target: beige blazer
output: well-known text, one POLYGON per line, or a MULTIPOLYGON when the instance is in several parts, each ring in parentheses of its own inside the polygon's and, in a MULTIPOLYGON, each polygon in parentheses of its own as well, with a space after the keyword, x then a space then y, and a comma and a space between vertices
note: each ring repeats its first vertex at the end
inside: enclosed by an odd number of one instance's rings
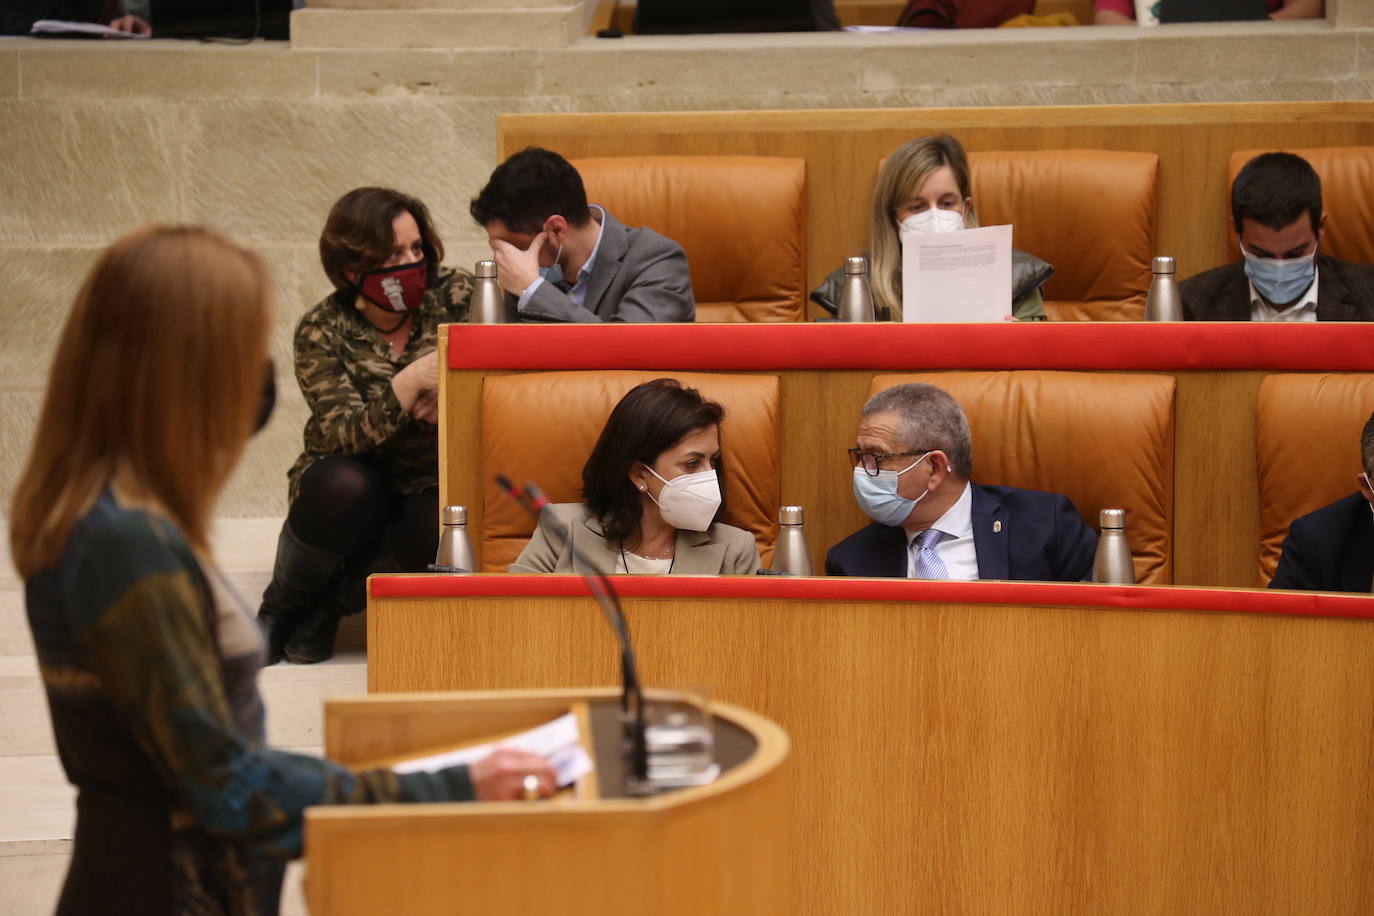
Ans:
MULTIPOLYGON (((595 518, 591 517, 582 503, 552 505, 549 509, 571 536, 563 538, 553 533, 546 521, 541 520, 530 542, 508 569, 512 573, 589 573, 598 571, 611 575, 623 570, 620 546, 608 542, 595 518), (574 564, 573 547, 584 560, 597 568, 587 570, 582 563, 574 564)), ((760 565, 755 538, 751 533, 729 525, 716 523, 705 532, 678 530, 672 574, 689 575, 754 574, 760 565)))

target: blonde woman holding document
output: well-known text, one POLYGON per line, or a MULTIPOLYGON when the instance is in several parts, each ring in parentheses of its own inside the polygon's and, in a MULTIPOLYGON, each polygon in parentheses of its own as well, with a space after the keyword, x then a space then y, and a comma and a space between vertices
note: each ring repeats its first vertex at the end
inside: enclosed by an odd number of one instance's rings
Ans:
MULTIPOLYGON (((888 156, 880 169, 872 201, 870 239, 866 253, 874 302, 880 315, 885 311, 894 320, 902 319, 902 258, 899 234, 902 226, 919 231, 942 232, 978 227, 967 156, 959 140, 946 133, 908 141, 888 156)), ((1055 271, 1050 264, 1028 253, 1013 249, 1011 316, 1017 320, 1046 320, 1041 286, 1055 271)), ((810 294, 812 300, 832 313, 837 312, 840 290, 844 280, 843 264, 810 294)))

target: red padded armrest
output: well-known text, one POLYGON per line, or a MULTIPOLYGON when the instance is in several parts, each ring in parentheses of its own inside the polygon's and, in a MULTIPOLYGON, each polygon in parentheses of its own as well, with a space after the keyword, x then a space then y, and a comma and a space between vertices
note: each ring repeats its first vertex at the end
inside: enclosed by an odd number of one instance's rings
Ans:
POLYGON ((722 371, 966 369, 1179 370, 1367 371, 1374 368, 1374 323, 1227 323, 1037 322, 984 324, 823 323, 787 324, 449 325, 448 363, 450 369, 563 370, 628 369, 722 371))
MULTIPOLYGON (((1024 605, 1052 607, 1103 607, 1139 610, 1226 612, 1374 619, 1374 596, 1253 589, 1223 589, 1159 586, 1126 586, 1079 583, 1009 582, 946 582, 898 579, 679 576, 663 577, 617 577, 613 582, 619 596, 638 598, 847 601, 879 601, 917 603, 1024 605)), ((370 580, 370 596, 377 598, 581 597, 589 594, 582 577, 558 575, 374 575, 370 580)))

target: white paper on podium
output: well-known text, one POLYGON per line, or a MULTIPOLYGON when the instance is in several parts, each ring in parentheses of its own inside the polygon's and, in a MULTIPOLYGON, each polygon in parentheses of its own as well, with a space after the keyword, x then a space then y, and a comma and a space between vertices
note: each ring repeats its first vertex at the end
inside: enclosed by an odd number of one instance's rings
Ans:
POLYGON ((430 772, 458 765, 470 765, 501 747, 510 747, 540 755, 548 759, 556 773, 559 787, 570 785, 594 770, 594 763, 580 742, 580 730, 575 715, 570 713, 535 728, 504 740, 399 762, 391 768, 398 773, 430 772))
POLYGON ((1002 225, 942 233, 901 230, 903 321, 910 322, 1001 322, 1011 312, 1012 226, 1002 225))

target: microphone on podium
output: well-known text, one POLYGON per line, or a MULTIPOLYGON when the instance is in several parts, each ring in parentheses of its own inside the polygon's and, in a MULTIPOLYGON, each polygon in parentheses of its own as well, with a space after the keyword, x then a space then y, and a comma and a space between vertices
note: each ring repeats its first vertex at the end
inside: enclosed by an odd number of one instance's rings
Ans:
POLYGON ((549 509, 550 502, 532 481, 518 488, 505 475, 496 475, 495 482, 505 494, 529 513, 554 536, 568 543, 574 557, 574 568, 580 567, 590 571, 581 575, 620 644, 622 678, 621 710, 629 745, 629 760, 627 790, 634 794, 651 794, 654 790, 649 781, 648 747, 643 696, 627 622, 609 578, 581 554, 572 543, 570 531, 549 509), (634 701, 633 711, 629 708, 632 696, 634 701))

